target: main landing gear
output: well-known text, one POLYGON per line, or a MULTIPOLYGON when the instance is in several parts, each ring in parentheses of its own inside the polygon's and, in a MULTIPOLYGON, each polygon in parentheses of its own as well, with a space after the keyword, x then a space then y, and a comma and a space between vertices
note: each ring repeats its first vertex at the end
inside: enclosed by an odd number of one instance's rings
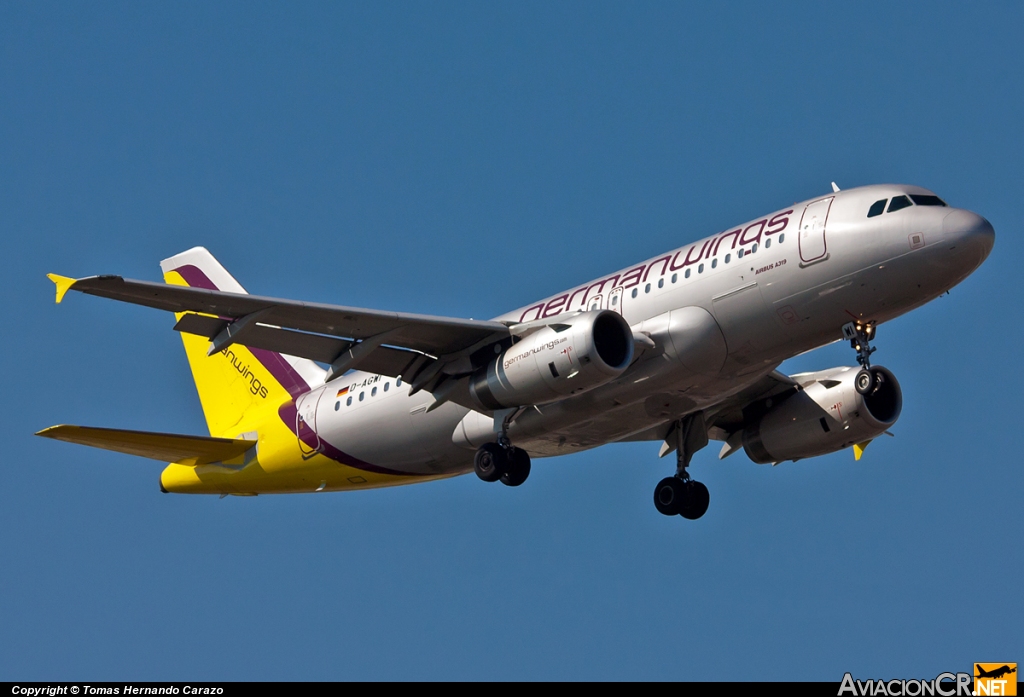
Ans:
POLYGON ((531 463, 529 455, 523 449, 497 443, 487 443, 478 449, 474 459, 475 470, 478 477, 484 481, 491 482, 499 481, 508 486, 518 486, 525 482, 530 473, 531 463))
POLYGON ((704 515, 709 505, 709 492, 705 485, 690 478, 687 468, 694 453, 708 444, 708 440, 703 411, 675 422, 668 436, 667 442, 674 442, 677 458, 677 471, 675 475, 661 480, 655 488, 654 497, 655 506, 660 513, 668 516, 679 515, 687 519, 696 520, 704 515))
POLYGON ((505 485, 515 487, 524 483, 531 472, 531 462, 528 454, 524 449, 513 447, 507 434, 509 426, 521 410, 510 412, 504 416, 500 435, 497 443, 486 443, 477 450, 474 460, 475 471, 479 478, 487 482, 501 481, 505 485))
POLYGON ((854 384, 857 392, 863 395, 871 394, 879 388, 886 378, 882 371, 873 370, 870 361, 870 356, 877 348, 871 347, 870 342, 875 337, 875 326, 873 322, 863 323, 858 321, 848 323, 842 327, 844 338, 850 340, 851 346, 857 353, 857 361, 862 366, 855 378, 854 384))

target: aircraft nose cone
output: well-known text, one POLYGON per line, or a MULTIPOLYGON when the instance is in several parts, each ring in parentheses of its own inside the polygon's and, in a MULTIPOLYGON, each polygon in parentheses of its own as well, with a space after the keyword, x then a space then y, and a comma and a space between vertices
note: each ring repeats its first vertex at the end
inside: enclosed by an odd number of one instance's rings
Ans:
POLYGON ((983 217, 967 210, 957 209, 947 214, 943 221, 943 232, 947 240, 963 246, 964 253, 972 253, 978 256, 977 263, 979 264, 986 258, 994 246, 995 234, 993 226, 983 217))

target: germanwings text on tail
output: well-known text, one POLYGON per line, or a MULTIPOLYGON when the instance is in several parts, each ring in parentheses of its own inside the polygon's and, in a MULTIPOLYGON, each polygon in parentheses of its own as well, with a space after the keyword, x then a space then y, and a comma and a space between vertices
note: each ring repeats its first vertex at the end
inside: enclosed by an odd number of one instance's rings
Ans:
POLYGON ((526 482, 534 459, 575 452, 618 441, 659 441, 661 457, 675 452, 675 472, 654 487, 654 504, 661 513, 697 520, 709 507, 709 490, 689 475, 691 457, 712 440, 721 441, 720 459, 742 450, 754 463, 775 464, 851 448, 858 461, 869 443, 894 425, 901 413, 903 395, 894 374, 873 362, 876 327, 943 294, 978 268, 994 246, 994 229, 982 216, 948 204, 929 190, 906 185, 876 185, 841 191, 834 184, 832 193, 785 208, 487 321, 388 312, 249 295, 206 249, 198 247, 162 261, 164 284, 104 275, 77 279, 51 274, 59 303, 70 290, 174 312, 210 433, 203 437, 61 424, 41 431, 42 436, 170 462, 159 477, 162 492, 244 495, 335 491, 406 484, 475 472, 482 480, 516 487, 526 482), (788 376, 775 370, 783 360, 837 340, 849 341, 856 364, 788 376))

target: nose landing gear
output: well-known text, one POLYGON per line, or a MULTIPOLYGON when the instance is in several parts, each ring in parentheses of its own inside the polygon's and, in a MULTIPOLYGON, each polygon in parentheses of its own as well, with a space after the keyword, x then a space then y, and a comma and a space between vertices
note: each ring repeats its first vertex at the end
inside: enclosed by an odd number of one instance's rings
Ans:
POLYGON ((857 392, 863 395, 868 395, 875 391, 885 379, 884 372, 872 370, 870 357, 877 347, 871 347, 870 342, 875 336, 875 324, 871 322, 863 323, 858 321, 846 323, 842 328, 844 338, 850 340, 851 346, 857 353, 857 361, 862 367, 855 378, 854 384, 857 392))
POLYGON ((690 478, 687 468, 694 453, 708 444, 708 440, 703 411, 677 421, 668 437, 675 440, 674 446, 677 457, 677 471, 675 475, 661 480, 655 488, 654 503, 657 510, 664 515, 679 515, 687 519, 696 520, 703 516, 709 505, 709 492, 705 485, 690 478))

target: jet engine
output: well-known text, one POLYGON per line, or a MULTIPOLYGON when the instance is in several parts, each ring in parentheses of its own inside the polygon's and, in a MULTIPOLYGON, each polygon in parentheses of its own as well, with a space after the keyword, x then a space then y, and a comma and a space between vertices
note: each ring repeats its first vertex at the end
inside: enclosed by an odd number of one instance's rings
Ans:
POLYGON ((791 376, 803 388, 785 397, 765 400, 749 407, 745 413, 742 441, 745 452, 754 462, 764 464, 804 458, 830 453, 878 437, 896 422, 902 410, 902 393, 897 381, 890 371, 879 366, 870 368, 874 378, 874 389, 866 395, 859 394, 854 385, 859 368, 845 367, 791 376))
POLYGON ((598 387, 621 375, 632 361, 634 340, 631 329, 620 315, 610 310, 587 312, 541 327, 502 352, 472 375, 469 388, 472 397, 484 411, 555 401, 598 387))

